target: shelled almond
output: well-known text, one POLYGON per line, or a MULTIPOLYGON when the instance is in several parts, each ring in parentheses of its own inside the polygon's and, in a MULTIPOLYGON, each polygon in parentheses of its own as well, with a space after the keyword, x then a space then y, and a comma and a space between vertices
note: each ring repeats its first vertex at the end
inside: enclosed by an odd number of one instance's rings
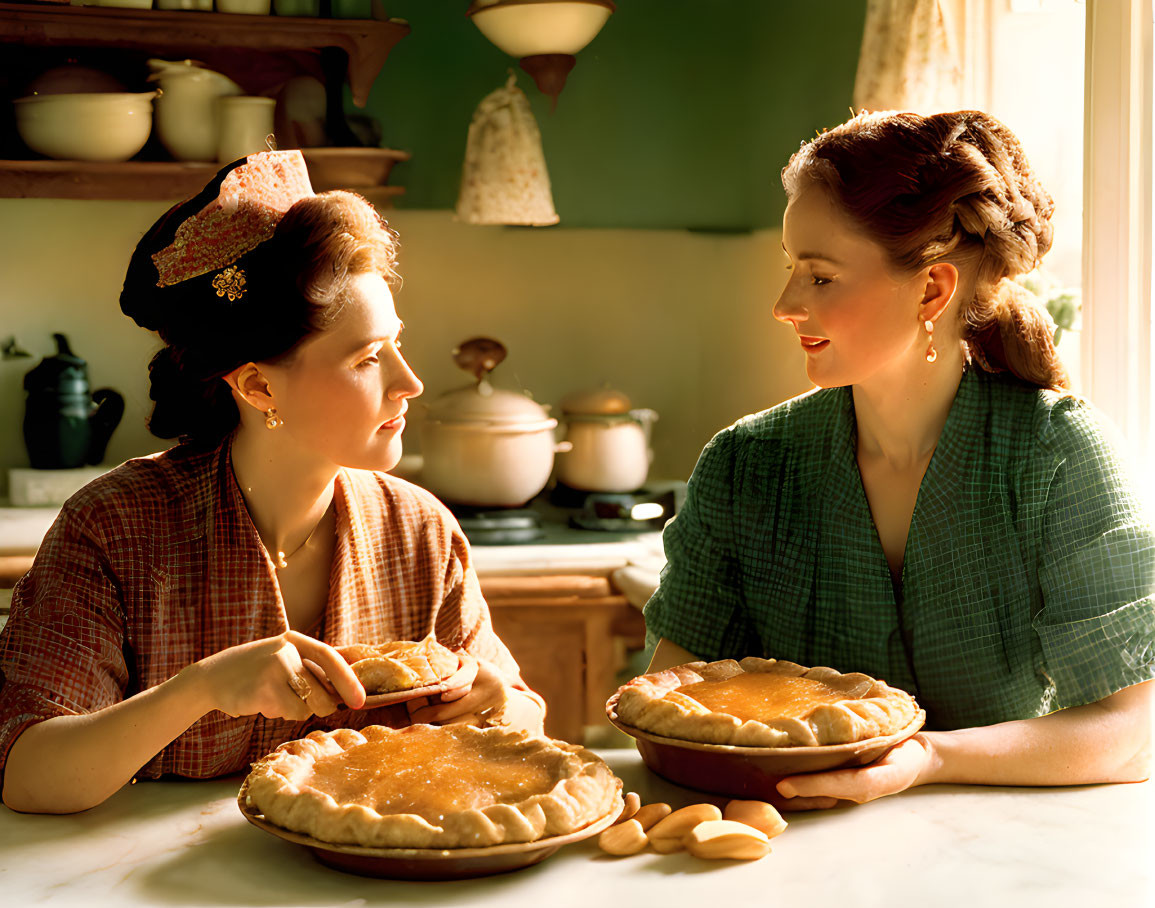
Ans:
POLYGON ((686 849, 693 856, 706 859, 722 859, 755 860, 762 858, 770 851, 769 839, 765 833, 746 824, 730 820, 720 819, 706 821, 698 824, 688 831, 683 840, 686 849))
POLYGON ((718 807, 712 804, 702 803, 691 805, 674 811, 656 823, 647 832, 651 846, 660 853, 670 853, 683 848, 682 839, 693 827, 703 822, 722 819, 722 814, 718 807))
POLYGON ((631 818, 607 828, 600 834, 598 842, 600 848, 609 854, 620 856, 636 854, 644 849, 648 842, 647 835, 637 820, 631 818))
POLYGON ((641 806, 634 817, 641 825, 643 829, 647 831, 658 822, 668 816, 672 811, 671 806, 665 803, 659 802, 653 803, 641 806))
POLYGON ((675 810, 665 803, 641 805, 639 796, 631 792, 626 796, 624 808, 614 825, 601 832, 598 842, 603 851, 618 856, 637 854, 649 845, 656 853, 669 854, 685 849, 693 856, 706 859, 757 860, 770 852, 769 839, 781 833, 788 825, 775 808, 767 802, 735 799, 727 803, 724 811, 709 803, 694 804, 675 810))
POLYGON ((625 795, 623 809, 621 813, 615 821, 615 824, 620 824, 635 816, 641 807, 640 796, 635 792, 630 792, 625 795))
POLYGON ((723 811, 723 819, 730 820, 745 824, 764 833, 768 838, 772 838, 780 834, 787 828, 787 823, 773 806, 763 801, 749 800, 732 800, 725 807, 723 811))

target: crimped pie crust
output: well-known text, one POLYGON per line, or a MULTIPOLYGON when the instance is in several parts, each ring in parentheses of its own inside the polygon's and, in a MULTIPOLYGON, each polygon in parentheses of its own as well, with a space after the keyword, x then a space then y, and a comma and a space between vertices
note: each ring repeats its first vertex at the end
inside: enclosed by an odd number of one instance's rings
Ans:
POLYGON ((437 684, 456 672, 460 664, 459 656, 430 637, 419 641, 393 641, 376 644, 355 644, 338 647, 338 651, 347 661, 369 695, 398 692, 437 684))
POLYGON ((313 733, 284 745, 255 763, 247 779, 247 803, 260 811, 268 822, 324 842, 384 848, 468 848, 527 842, 577 831, 606 815, 615 805, 620 783, 600 757, 577 745, 498 727, 481 729, 466 725, 416 725, 400 729, 372 725, 359 732, 349 729, 313 733))
POLYGON ((703 743, 766 747, 824 746, 850 743, 894 734, 911 723, 920 709, 908 693, 861 673, 841 673, 829 667, 810 668, 787 661, 749 657, 736 661, 695 662, 635 678, 621 689, 616 709, 618 717, 625 724, 661 736, 703 743), (731 688, 771 684, 790 705, 777 713, 773 705, 739 716, 708 708, 692 696, 705 681, 712 695, 724 698, 731 688), (764 679, 742 678, 762 674, 764 679))

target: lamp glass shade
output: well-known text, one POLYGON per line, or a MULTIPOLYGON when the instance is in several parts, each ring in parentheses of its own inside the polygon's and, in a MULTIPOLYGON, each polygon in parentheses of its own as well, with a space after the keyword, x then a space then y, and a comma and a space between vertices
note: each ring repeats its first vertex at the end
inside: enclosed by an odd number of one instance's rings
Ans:
POLYGON ((499 1, 491 5, 472 9, 469 14, 484 36, 506 53, 517 58, 542 54, 575 54, 589 44, 602 28, 612 12, 612 7, 588 0, 558 0, 554 2, 512 3, 506 4, 499 1))

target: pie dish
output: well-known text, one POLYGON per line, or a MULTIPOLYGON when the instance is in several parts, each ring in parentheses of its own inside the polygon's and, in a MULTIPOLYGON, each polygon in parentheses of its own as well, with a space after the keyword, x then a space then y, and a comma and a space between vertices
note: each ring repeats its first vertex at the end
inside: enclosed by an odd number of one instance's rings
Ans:
POLYGON ((575 833, 601 820, 620 803, 621 783, 598 756, 578 746, 501 727, 414 725, 400 730, 374 725, 361 730, 338 729, 287 742, 255 763, 244 784, 242 810, 256 811, 272 825, 323 843, 383 849, 473 849, 531 842, 575 833))
POLYGON ((634 678, 616 693, 616 717, 625 725, 665 738, 708 744, 766 748, 812 747, 847 744, 894 735, 910 725, 921 712, 911 695, 862 673, 842 673, 827 667, 808 668, 789 661, 748 657, 738 661, 695 662, 634 678))
POLYGON ((476 848, 436 849, 395 849, 331 844, 283 829, 268 822, 259 811, 248 802, 246 790, 243 786, 237 799, 241 812, 251 824, 283 840, 307 847, 321 863, 338 870, 369 876, 405 880, 457 880, 508 872, 534 865, 546 859, 561 848, 595 836, 614 823, 622 809, 623 803, 620 794, 612 811, 592 824, 567 835, 542 838, 534 841, 476 848))
POLYGON ((370 709, 402 703, 424 697, 429 698, 438 697, 447 691, 471 686, 479 669, 478 662, 466 653, 458 653, 459 669, 443 681, 420 687, 379 694, 368 694, 360 709, 370 709))
POLYGON ((646 766, 656 774, 678 785, 735 798, 765 800, 781 810, 795 809, 788 799, 783 799, 777 790, 778 781, 790 775, 866 765, 880 758, 888 751, 917 733, 923 724, 926 715, 920 710, 910 724, 893 735, 844 744, 822 746, 762 747, 700 743, 654 735, 623 723, 616 712, 618 697, 616 693, 607 704, 607 715, 612 725, 636 739, 637 748, 646 766))
MULTIPOLYGON (((692 663, 637 678, 620 688, 607 702, 607 715, 612 725, 636 739, 637 749, 648 769, 678 785, 735 798, 752 798, 766 801, 785 811, 794 807, 778 793, 777 784, 785 776, 870 764, 919 731, 926 716, 908 695, 863 675, 841 675, 838 681, 830 669, 809 669, 790 663, 751 658, 738 662, 692 663), (844 721, 828 723, 817 708, 830 703, 802 703, 785 709, 764 705, 759 718, 743 720, 722 711, 698 723, 684 717, 669 718, 675 706, 697 715, 701 705, 683 705, 680 697, 693 698, 683 693, 657 708, 658 720, 649 724, 681 732, 686 724, 697 724, 696 736, 744 740, 830 739, 832 729, 849 729, 856 734, 887 731, 907 713, 906 698, 915 711, 907 723, 890 732, 841 743, 811 744, 777 743, 769 746, 735 743, 707 743, 693 738, 665 736, 636 726, 656 710, 644 705, 687 684, 738 677, 734 667, 753 675, 776 664, 781 677, 802 679, 804 674, 830 679, 844 706, 858 721, 864 713, 890 717, 880 722, 872 718, 873 726, 844 721), (893 698, 891 709, 874 703, 878 710, 849 704, 868 699, 884 702, 893 698), (632 721, 626 721, 621 710, 622 698, 633 704, 625 708, 632 721), (858 691, 864 695, 853 699, 845 691, 858 691)), ((736 688, 752 682, 732 683, 736 688)))
POLYGON ((444 681, 457 672, 462 663, 458 655, 430 637, 419 641, 392 641, 374 644, 354 644, 338 647, 338 651, 349 664, 369 695, 393 693, 432 686, 444 681))

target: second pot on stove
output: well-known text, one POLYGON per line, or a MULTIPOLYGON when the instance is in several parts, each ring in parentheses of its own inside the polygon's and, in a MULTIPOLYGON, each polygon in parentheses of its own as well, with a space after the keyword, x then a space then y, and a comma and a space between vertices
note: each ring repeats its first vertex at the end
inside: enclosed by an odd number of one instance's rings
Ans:
POLYGON ((632 409, 628 398, 620 392, 608 389, 570 394, 561 402, 562 418, 566 425, 566 438, 572 449, 559 459, 557 476, 560 482, 574 489, 595 492, 633 492, 645 484, 652 459, 650 441, 652 424, 657 418, 657 413, 648 409, 632 409))

